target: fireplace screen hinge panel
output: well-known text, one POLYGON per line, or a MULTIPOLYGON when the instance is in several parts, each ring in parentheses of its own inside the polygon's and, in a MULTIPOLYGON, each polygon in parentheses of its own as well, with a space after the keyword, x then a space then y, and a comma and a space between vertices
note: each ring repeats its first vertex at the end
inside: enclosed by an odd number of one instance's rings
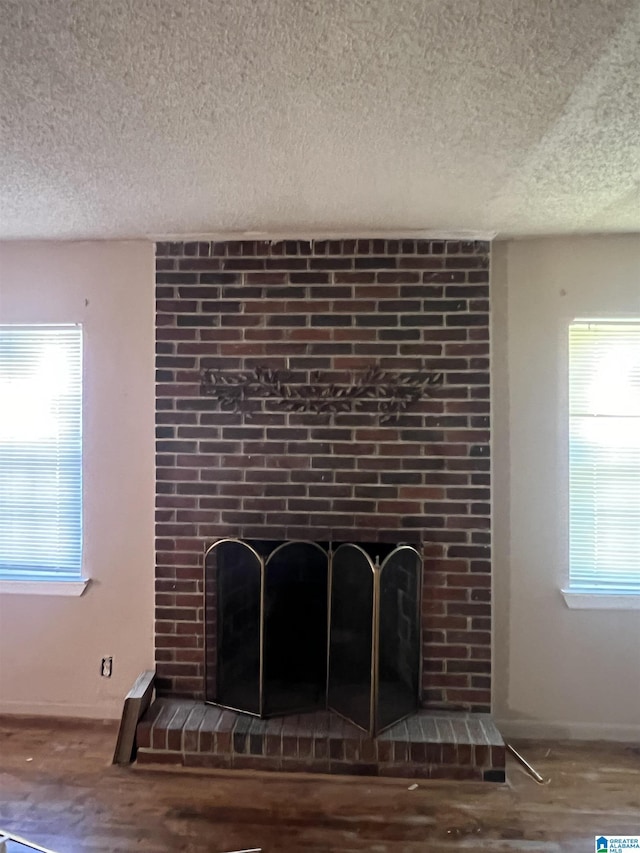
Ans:
POLYGON ((418 707, 421 672, 420 637, 421 556, 413 546, 355 543, 336 545, 307 541, 282 542, 224 539, 211 546, 205 558, 206 701, 262 717, 331 708, 374 736, 418 707))

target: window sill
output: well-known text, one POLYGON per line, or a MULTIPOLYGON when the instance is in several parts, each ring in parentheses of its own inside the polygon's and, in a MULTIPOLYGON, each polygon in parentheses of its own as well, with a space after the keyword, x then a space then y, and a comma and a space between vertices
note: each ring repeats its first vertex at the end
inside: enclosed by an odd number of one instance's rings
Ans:
POLYGON ((561 591, 567 606, 571 609, 594 610, 640 610, 640 594, 634 593, 621 593, 586 591, 563 589, 561 591))
POLYGON ((18 580, 0 579, 0 594, 11 594, 34 595, 78 597, 82 595, 89 584, 91 579, 82 579, 75 581, 33 580, 18 580))

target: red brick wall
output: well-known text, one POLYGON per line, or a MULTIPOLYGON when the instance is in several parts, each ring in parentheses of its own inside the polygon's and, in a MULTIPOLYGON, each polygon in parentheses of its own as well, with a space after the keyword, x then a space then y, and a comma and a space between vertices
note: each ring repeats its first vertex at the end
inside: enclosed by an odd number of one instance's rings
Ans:
POLYGON ((157 499, 156 638, 158 683, 161 693, 201 697, 203 688, 203 624, 202 577, 204 548, 218 537, 360 541, 423 542, 425 556, 423 606, 424 656, 423 699, 426 705, 489 710, 491 640, 489 418, 489 243, 479 241, 360 240, 157 244, 157 499), (221 411, 217 401, 200 395, 200 369, 214 367, 230 374, 263 364, 292 371, 297 381, 308 382, 312 370, 337 371, 340 376, 375 363, 390 371, 411 372, 423 364, 444 374, 443 388, 405 413, 395 425, 380 426, 368 411, 325 416, 287 413, 263 402, 251 417, 221 411))

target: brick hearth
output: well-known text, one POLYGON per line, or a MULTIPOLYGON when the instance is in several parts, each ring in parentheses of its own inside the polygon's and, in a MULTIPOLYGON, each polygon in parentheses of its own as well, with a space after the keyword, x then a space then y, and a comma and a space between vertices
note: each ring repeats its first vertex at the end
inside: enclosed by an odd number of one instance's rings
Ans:
POLYGON ((468 779, 501 782, 505 781, 505 750, 503 740, 488 715, 422 711, 395 725, 373 740, 350 723, 329 712, 319 712, 262 720, 190 700, 158 699, 138 727, 137 739, 139 764, 175 764, 191 767, 288 771, 433 779, 468 779))

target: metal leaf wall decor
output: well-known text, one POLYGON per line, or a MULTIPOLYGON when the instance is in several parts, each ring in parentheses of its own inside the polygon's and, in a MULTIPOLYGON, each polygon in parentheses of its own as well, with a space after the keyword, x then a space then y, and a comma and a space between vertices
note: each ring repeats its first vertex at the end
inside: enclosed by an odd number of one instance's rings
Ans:
POLYGON ((222 410, 235 413, 251 411, 256 400, 274 399, 278 408, 288 412, 328 415, 357 411, 362 408, 364 401, 377 401, 377 417, 380 424, 390 424, 412 406, 442 385, 443 375, 424 369, 411 373, 388 372, 376 364, 353 376, 350 384, 338 384, 329 380, 324 372, 316 371, 311 374, 311 383, 307 385, 293 382, 289 373, 260 365, 249 371, 227 374, 211 369, 201 370, 201 394, 218 399, 222 410))

